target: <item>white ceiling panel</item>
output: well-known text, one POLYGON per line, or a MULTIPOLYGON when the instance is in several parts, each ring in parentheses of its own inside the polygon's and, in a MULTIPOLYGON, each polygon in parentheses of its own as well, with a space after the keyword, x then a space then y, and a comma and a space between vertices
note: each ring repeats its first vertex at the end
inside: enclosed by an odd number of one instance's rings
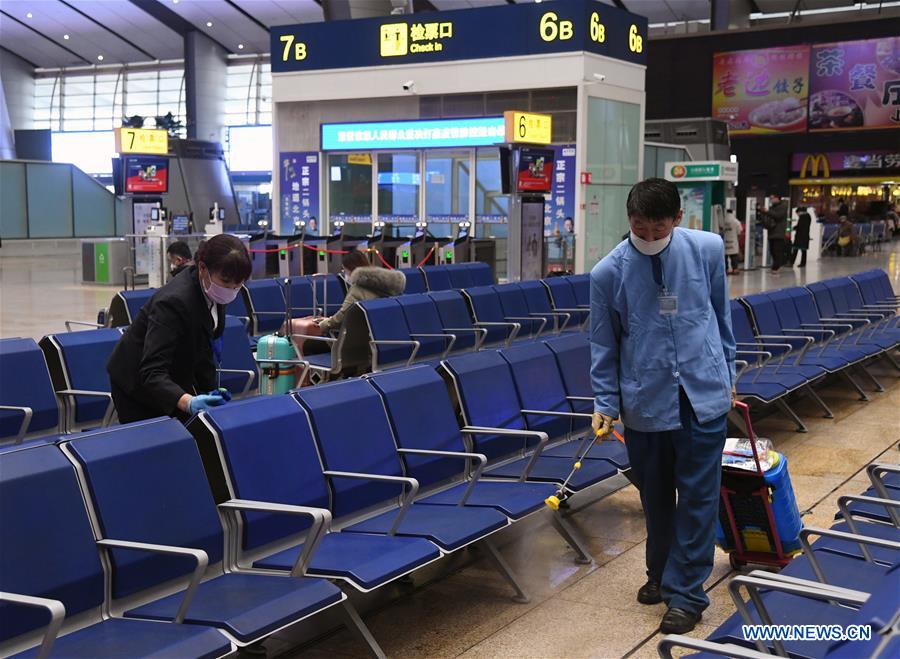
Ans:
POLYGON ((167 6, 191 23, 199 30, 208 35, 234 53, 249 53, 268 52, 269 48, 268 31, 247 17, 231 5, 221 0, 181 0, 176 4, 172 2, 166 2, 167 6), (244 44, 245 49, 239 49, 239 44, 244 44), (211 22, 212 26, 208 27, 206 22, 211 22))
POLYGON ((90 62, 98 62, 98 54, 103 56, 103 63, 134 62, 152 59, 145 53, 119 38, 108 30, 99 22, 83 15, 65 4, 56 0, 45 0, 38 2, 31 0, 2 0, 2 11, 15 16, 45 37, 59 45, 71 50, 90 62), (68 41, 64 38, 66 34, 70 35, 68 41), (33 17, 28 18, 29 12, 33 17))
MULTIPOLYGON (((797 7, 797 0, 756 0, 756 4, 761 12, 766 13, 791 12, 797 7)), ((800 9, 811 10, 829 8, 853 6, 857 0, 804 0, 800 9)))
POLYGON ((183 57, 183 39, 178 33, 156 20, 131 2, 112 0, 66 0, 75 8, 87 14, 123 38, 131 42, 148 53, 152 54, 154 59, 179 59, 183 57))
POLYGON ((285 25, 301 23, 321 22, 325 19, 322 7, 313 0, 231 0, 235 4, 261 22, 269 26, 285 25))
MULTIPOLYGON (((11 19, 4 15, 0 15, 0 45, 14 54, 40 67, 54 68, 55 67, 87 64, 78 56, 73 54, 58 46, 53 42, 43 38, 15 20, 11 19)), ((5 4, 0 10, 5 10, 5 4)))
POLYGON ((625 7, 633 13, 647 17, 650 23, 669 22, 709 19, 710 15, 709 0, 622 0, 625 7))

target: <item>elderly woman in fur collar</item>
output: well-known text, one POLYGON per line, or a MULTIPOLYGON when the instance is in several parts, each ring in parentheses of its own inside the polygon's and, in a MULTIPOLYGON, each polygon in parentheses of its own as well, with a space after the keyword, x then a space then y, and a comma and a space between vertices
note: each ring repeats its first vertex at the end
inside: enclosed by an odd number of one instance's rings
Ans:
MULTIPOLYGON (((340 330, 345 313, 356 302, 375 298, 396 296, 402 294, 405 288, 406 279, 403 273, 378 267, 370 267, 365 255, 358 251, 351 251, 343 256, 342 265, 350 285, 341 308, 331 317, 310 319, 296 319, 292 321, 292 332, 299 334, 327 336, 340 330)), ((302 343, 302 353, 328 352, 329 346, 325 341, 308 340, 302 343)))

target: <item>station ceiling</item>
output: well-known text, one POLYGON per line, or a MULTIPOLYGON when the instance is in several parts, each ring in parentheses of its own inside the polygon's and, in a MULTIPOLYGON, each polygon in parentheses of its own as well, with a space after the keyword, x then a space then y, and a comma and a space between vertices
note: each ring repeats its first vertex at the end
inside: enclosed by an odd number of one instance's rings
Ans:
MULTIPOLYGON (((18 56, 35 66, 45 68, 146 62, 183 59, 183 35, 194 28, 208 35, 231 54, 259 54, 269 52, 268 28, 279 25, 325 21, 327 3, 344 1, 353 17, 388 14, 392 6, 403 5, 405 0, 1 0, 0 5, 0 48, 18 56)), ((600 0, 605 3, 647 16, 651 24, 709 19, 710 0, 600 0)), ((537 0, 412 0, 415 10, 448 10, 537 0)), ((746 0, 752 10, 764 13, 792 12, 798 5, 798 0, 746 0)), ((804 10, 855 6, 855 0, 800 0, 804 10)), ((863 0, 877 6, 878 0, 863 0)))

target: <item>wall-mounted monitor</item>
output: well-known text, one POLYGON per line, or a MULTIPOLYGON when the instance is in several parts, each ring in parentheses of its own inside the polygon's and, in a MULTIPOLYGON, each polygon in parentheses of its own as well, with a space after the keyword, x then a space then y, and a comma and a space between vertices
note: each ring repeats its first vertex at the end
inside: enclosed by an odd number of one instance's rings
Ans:
POLYGON ((175 235, 180 235, 189 234, 191 230, 191 218, 189 213, 173 213, 171 217, 171 233, 175 235))
POLYGON ((165 194, 168 190, 168 158, 157 156, 126 156, 124 159, 125 193, 146 193, 165 194))
POLYGON ((554 153, 552 149, 524 148, 520 150, 516 186, 518 192, 547 193, 551 192, 553 173, 554 153))

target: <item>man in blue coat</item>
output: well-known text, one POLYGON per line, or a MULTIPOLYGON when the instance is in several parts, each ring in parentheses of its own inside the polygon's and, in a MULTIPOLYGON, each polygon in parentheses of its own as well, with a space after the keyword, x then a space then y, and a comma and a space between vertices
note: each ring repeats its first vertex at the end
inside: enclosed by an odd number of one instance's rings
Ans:
POLYGON ((655 177, 634 185, 626 201, 631 234, 591 270, 591 378, 595 397, 594 430, 608 432, 614 420, 621 417, 634 480, 640 489, 648 536, 646 549, 647 583, 638 591, 637 600, 645 604, 668 603, 661 627, 663 633, 685 633, 695 626, 709 602, 702 585, 712 570, 721 471, 720 462, 726 434, 726 416, 732 405, 735 374, 735 341, 732 333, 723 241, 717 234, 679 228, 682 215, 679 192, 674 184, 655 177))

